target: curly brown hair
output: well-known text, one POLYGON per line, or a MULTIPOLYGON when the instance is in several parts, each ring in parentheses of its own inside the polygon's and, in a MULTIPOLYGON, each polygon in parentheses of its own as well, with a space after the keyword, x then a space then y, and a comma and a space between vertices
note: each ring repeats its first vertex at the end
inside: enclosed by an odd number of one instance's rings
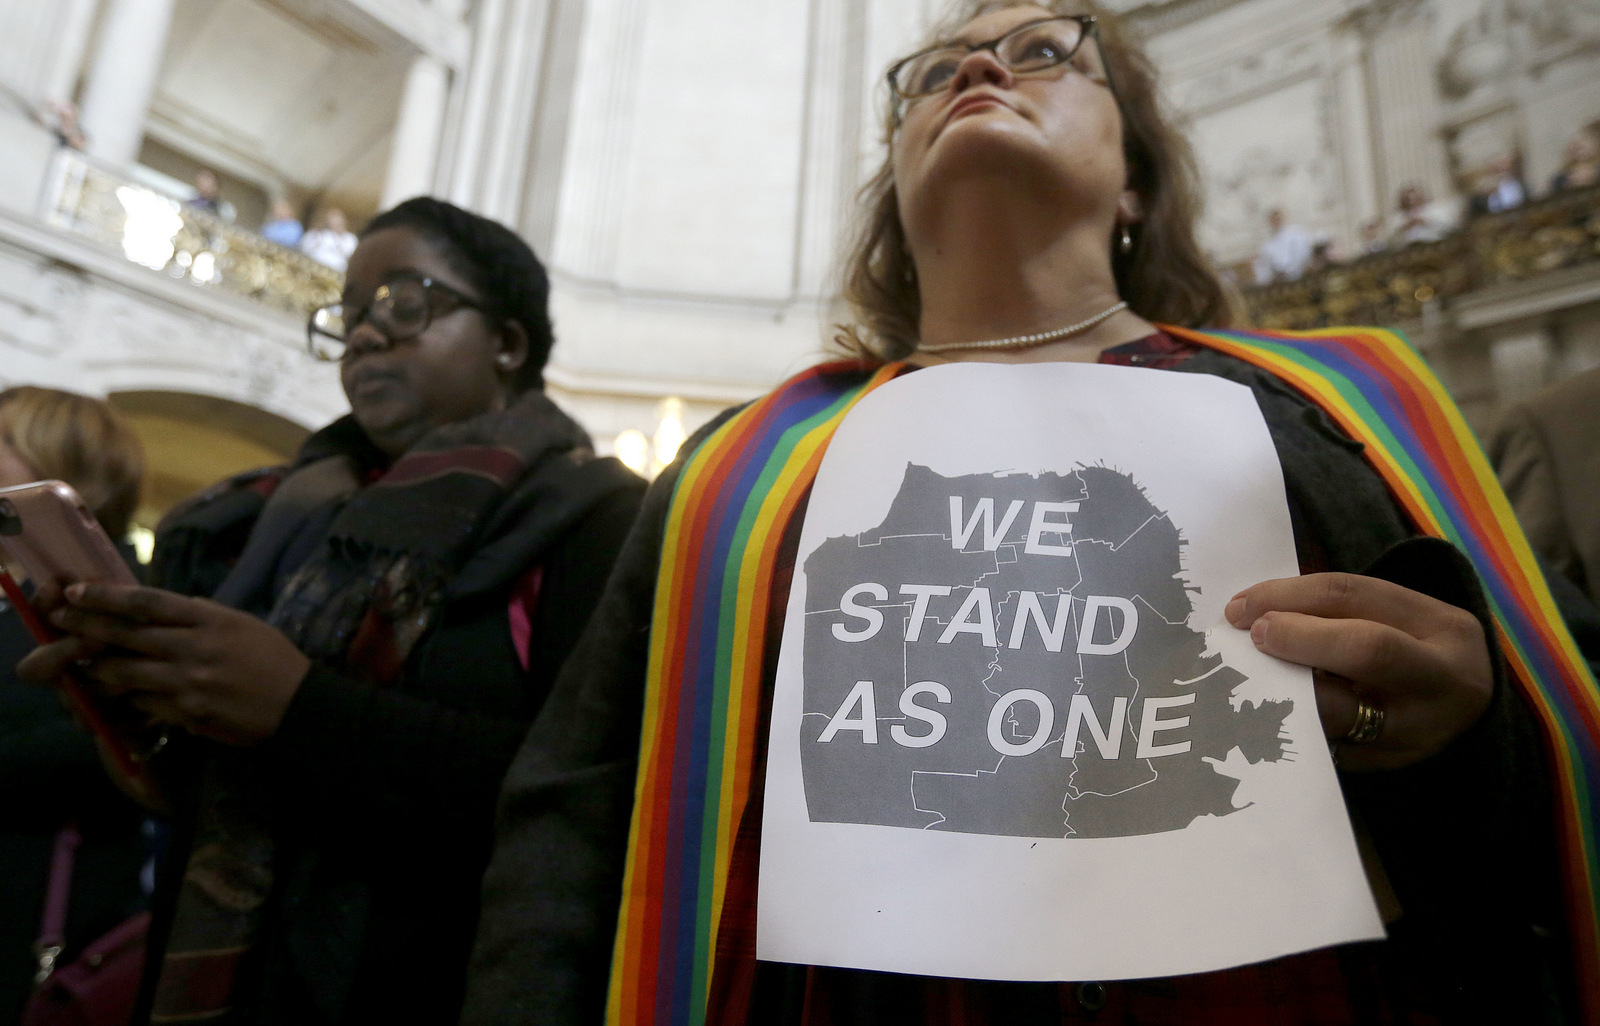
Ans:
MULTIPOLYGON (((1108 239, 1115 284, 1132 311, 1149 321, 1189 327, 1230 325, 1237 321, 1235 301, 1199 247, 1194 231, 1201 207, 1198 175, 1191 146, 1171 122, 1159 98, 1156 71, 1138 43, 1115 20, 1089 2, 1062 0, 967 0, 930 32, 930 41, 948 37, 963 24, 989 11, 1020 6, 1038 7, 1061 14, 1095 14, 1099 48, 1115 92, 1124 127, 1124 149, 1130 184, 1142 200, 1143 220, 1133 228, 1134 247, 1126 255, 1108 239)), ((921 300, 916 271, 901 224, 892 157, 896 128, 893 110, 886 107, 883 118, 886 146, 884 163, 859 193, 857 229, 845 262, 841 295, 854 311, 857 324, 840 326, 836 342, 853 355, 882 360, 903 359, 917 347, 921 300)))

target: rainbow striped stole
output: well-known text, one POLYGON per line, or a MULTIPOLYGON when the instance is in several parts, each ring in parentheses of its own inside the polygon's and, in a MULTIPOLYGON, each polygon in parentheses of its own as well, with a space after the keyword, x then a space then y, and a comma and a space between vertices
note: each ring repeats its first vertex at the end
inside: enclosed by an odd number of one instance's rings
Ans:
POLYGON ((1600 791, 1600 690, 1561 618, 1530 547, 1489 464, 1453 401, 1419 356, 1399 334, 1374 328, 1338 328, 1307 332, 1195 331, 1164 327, 1171 335, 1224 352, 1267 370, 1320 406, 1365 447, 1366 456, 1422 532, 1451 541, 1469 555, 1482 579, 1497 623, 1501 646, 1513 676, 1542 725, 1558 790, 1558 822, 1570 929, 1581 997, 1588 1021, 1600 1022, 1600 791))
POLYGON ((607 1011, 608 1024, 703 1024, 733 841, 748 797, 759 723, 767 599, 784 528, 815 476, 828 442, 850 408, 866 393, 898 375, 904 365, 889 365, 864 378, 870 368, 858 363, 834 363, 800 374, 731 418, 689 456, 676 485, 666 525, 653 616, 639 768, 607 1011))
MULTIPOLYGON (((638 776, 607 1011, 613 1026, 699 1026, 703 1023, 734 835, 747 800, 756 749, 767 598, 784 528, 813 480, 830 437, 856 400, 905 370, 891 364, 864 381, 861 364, 831 364, 801 374, 730 419, 689 457, 676 486, 665 532, 653 619, 638 776)), ((1512 674, 1545 727, 1560 790, 1561 832, 1575 953, 1585 1010, 1600 1023, 1600 900, 1595 795, 1600 793, 1600 692, 1560 618, 1533 555, 1477 443, 1443 388, 1400 336, 1375 329, 1332 329, 1308 333, 1203 332, 1167 327, 1171 335, 1231 354, 1279 376, 1329 413, 1354 438, 1365 443, 1369 460, 1422 532, 1449 539, 1470 555, 1484 581, 1512 674)))

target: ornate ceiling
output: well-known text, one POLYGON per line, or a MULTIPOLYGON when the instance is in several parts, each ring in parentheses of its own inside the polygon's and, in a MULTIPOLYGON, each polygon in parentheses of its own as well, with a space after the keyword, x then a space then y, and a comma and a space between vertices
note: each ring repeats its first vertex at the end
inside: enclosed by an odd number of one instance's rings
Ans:
POLYGON ((307 5, 287 0, 178 0, 147 133, 161 142, 270 192, 281 187, 299 195, 319 196, 353 211, 373 210, 380 192, 409 51, 397 40, 328 13, 337 5, 307 5))

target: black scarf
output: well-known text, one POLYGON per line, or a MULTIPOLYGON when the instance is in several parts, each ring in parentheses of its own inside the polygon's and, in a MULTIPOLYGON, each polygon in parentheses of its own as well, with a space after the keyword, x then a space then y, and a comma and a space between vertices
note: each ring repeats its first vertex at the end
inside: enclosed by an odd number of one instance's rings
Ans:
MULTIPOLYGON (((217 583, 217 562, 248 533, 238 557, 214 589, 215 600, 263 615, 313 660, 356 680, 380 686, 395 680, 447 601, 505 584, 536 562, 543 549, 603 497, 635 480, 617 460, 596 460, 583 430, 539 391, 520 396, 509 408, 434 429, 389 468, 349 416, 311 436, 289 471, 244 475, 176 511, 163 526, 158 581, 179 591, 217 583)), ((254 942, 273 879, 273 831, 265 812, 260 762, 249 751, 212 746, 199 781, 199 818, 155 995, 153 1023, 222 1016, 234 1002, 233 979, 240 960, 254 942)))

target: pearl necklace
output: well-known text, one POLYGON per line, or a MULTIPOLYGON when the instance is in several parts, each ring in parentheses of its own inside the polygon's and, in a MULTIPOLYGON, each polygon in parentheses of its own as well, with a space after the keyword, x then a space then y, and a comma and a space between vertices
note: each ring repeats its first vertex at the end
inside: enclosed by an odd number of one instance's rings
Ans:
POLYGON ((1092 328, 1128 306, 1127 301, 1120 301, 1110 307, 1082 321, 1051 331, 985 341, 948 343, 936 345, 919 345, 919 351, 929 353, 971 349, 997 350, 1029 347, 1078 334, 1092 328))

